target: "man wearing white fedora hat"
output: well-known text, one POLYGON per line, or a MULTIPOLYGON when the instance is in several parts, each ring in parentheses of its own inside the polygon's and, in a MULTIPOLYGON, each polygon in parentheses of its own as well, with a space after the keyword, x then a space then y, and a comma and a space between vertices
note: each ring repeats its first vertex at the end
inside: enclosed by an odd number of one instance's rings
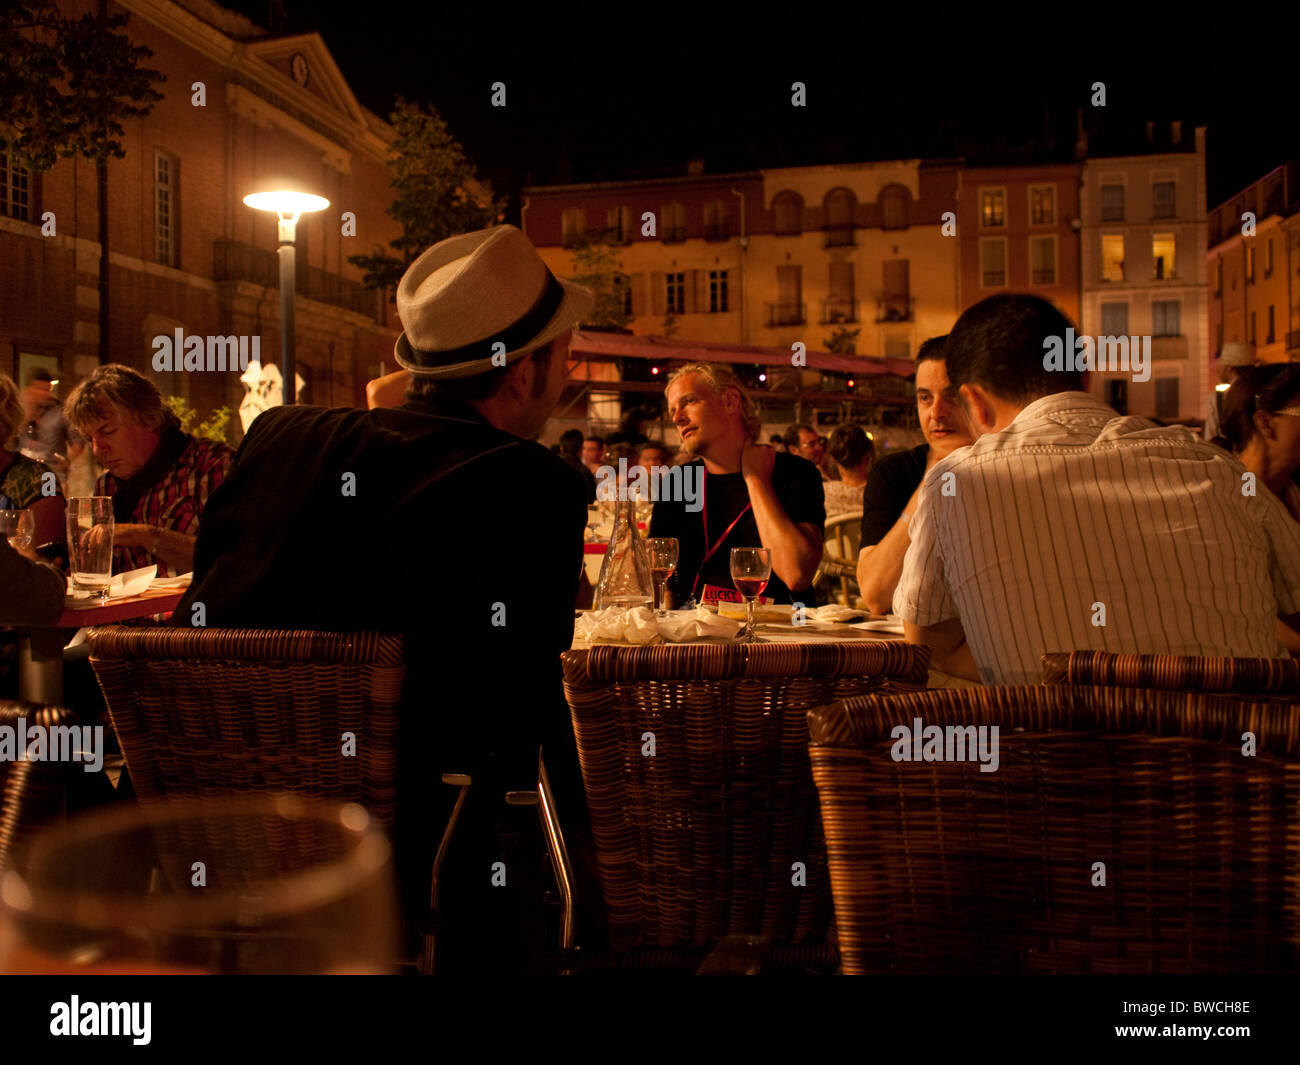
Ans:
POLYGON ((1213 441, 1220 433, 1220 423, 1224 393, 1236 379, 1241 369, 1254 364, 1255 355, 1251 345, 1239 342, 1229 342, 1223 345, 1218 357, 1212 363, 1211 378, 1218 378, 1215 390, 1210 393, 1207 404, 1207 413, 1203 434, 1204 440, 1213 441))
POLYGON ((562 694, 559 654, 570 646, 586 516, 585 481, 560 457, 534 441, 564 390, 570 332, 595 303, 588 289, 554 277, 520 229, 504 225, 443 240, 413 261, 397 287, 396 303, 404 329, 394 354, 411 379, 408 401, 399 407, 364 410, 294 406, 269 409, 252 424, 227 479, 208 504, 196 551, 194 584, 173 619, 187 625, 201 603, 209 626, 398 632, 407 638, 396 848, 406 915, 417 923, 429 898, 429 867, 454 796, 439 781, 443 772, 469 773, 475 780, 457 837, 465 851, 449 856, 441 891, 447 919, 466 931, 464 954, 458 957, 454 932, 445 925, 438 948, 450 969, 473 967, 510 972, 517 919, 509 914, 528 881, 522 858, 501 853, 497 826, 506 790, 535 787, 538 745, 545 744, 553 775, 566 775, 554 762, 571 757, 571 729, 562 694), (504 860, 508 889, 492 886, 491 868, 504 860))

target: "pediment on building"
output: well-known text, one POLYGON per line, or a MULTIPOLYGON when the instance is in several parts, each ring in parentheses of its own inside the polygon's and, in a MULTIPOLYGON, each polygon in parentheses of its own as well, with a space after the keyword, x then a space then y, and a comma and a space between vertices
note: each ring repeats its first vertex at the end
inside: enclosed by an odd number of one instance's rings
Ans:
POLYGON ((367 126, 366 115, 319 34, 310 33, 245 42, 244 48, 248 61, 255 68, 263 64, 277 75, 274 79, 288 100, 302 104, 304 94, 313 98, 317 104, 323 104, 352 124, 367 126))

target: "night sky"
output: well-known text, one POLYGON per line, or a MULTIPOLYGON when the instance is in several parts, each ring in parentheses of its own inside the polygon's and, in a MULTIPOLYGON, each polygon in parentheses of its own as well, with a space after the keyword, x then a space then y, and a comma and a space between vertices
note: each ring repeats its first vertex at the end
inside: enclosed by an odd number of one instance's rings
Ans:
MULTIPOLYGON (((689 158, 704 158, 707 172, 880 159, 964 157, 973 162, 1071 161, 1077 108, 1098 133, 1125 129, 1144 134, 1146 121, 1207 125, 1208 206, 1214 206, 1288 158, 1300 156, 1300 124, 1294 121, 1294 88, 1283 83, 1283 59, 1233 45, 1210 60, 1204 38, 1175 43, 1162 31, 1159 45, 1140 37, 1074 44, 1067 31, 1033 27, 1043 44, 1031 50, 1008 42, 1007 27, 926 28, 925 17, 893 32, 863 12, 840 17, 818 4, 787 34, 770 15, 737 34, 743 9, 640 6, 644 19, 557 6, 517 22, 517 9, 487 5, 341 5, 285 0, 279 33, 319 31, 362 104, 387 117, 395 94, 433 104, 496 191, 512 196, 512 216, 523 185, 682 175, 689 158), (489 106, 493 81, 507 83, 507 108, 489 106), (790 106, 791 82, 807 84, 807 108, 790 106), (1094 81, 1106 84, 1105 113, 1089 104, 1094 81)), ((230 0, 224 4, 267 27, 267 0, 230 0)))

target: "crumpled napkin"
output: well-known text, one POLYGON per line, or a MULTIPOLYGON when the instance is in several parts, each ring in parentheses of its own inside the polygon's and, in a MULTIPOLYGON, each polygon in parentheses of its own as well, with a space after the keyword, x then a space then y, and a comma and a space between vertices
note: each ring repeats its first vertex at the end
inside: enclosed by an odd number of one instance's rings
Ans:
POLYGON ((820 607, 808 608, 804 611, 805 617, 816 621, 827 622, 855 622, 866 621, 872 616, 869 611, 860 609, 852 608, 839 604, 829 604, 820 607))
POLYGON ((600 611, 584 614, 575 622, 575 638, 593 643, 620 643, 632 645, 649 645, 667 642, 686 642, 707 637, 732 638, 742 629, 742 623, 722 617, 701 606, 692 612, 671 612, 668 618, 658 620, 653 609, 646 607, 633 608, 609 607, 600 611))

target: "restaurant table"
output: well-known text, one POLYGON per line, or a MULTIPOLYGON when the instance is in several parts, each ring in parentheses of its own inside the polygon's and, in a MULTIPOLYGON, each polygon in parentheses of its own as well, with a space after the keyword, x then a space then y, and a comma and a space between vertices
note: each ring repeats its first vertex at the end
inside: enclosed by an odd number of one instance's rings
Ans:
POLYGON ((66 605, 59 617, 48 626, 18 628, 19 643, 18 686, 20 699, 47 705, 58 705, 63 699, 63 652, 68 640, 65 630, 107 624, 172 612, 188 589, 148 589, 140 594, 110 600, 104 605, 66 605))
MULTIPOLYGON (((843 642, 847 640, 901 640, 905 637, 900 634, 855 628, 849 625, 824 623, 799 626, 781 623, 760 623, 755 626, 755 636, 770 642, 843 642)), ((739 637, 709 637, 680 643, 739 643, 739 637)), ((575 637, 571 645, 574 650, 588 649, 594 645, 588 641, 575 637)), ((618 644, 623 647, 631 644, 618 644)))

